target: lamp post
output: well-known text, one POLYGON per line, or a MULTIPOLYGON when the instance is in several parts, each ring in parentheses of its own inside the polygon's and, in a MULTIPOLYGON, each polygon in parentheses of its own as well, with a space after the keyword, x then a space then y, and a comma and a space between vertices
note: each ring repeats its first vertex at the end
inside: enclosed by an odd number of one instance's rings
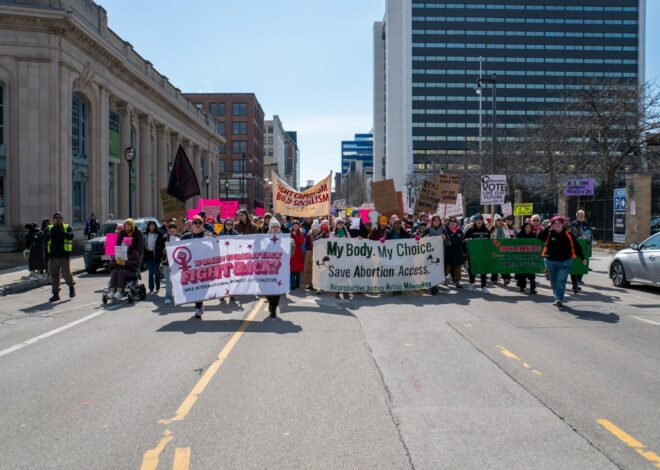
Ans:
POLYGON ((135 159, 136 155, 135 151, 131 145, 125 149, 124 154, 125 159, 129 166, 129 180, 128 184, 129 200, 129 217, 131 217, 133 213, 133 190, 132 186, 133 174, 133 162, 135 159))
POLYGON ((225 192, 225 199, 228 200, 229 198, 229 186, 230 186, 228 181, 226 179, 224 184, 225 192))
POLYGON ((247 201, 248 197, 247 193, 246 174, 246 168, 245 161, 246 157, 248 158, 248 162, 251 163, 252 161, 252 156, 245 153, 243 153, 242 156, 242 163, 243 177, 241 181, 241 201, 243 201, 243 196, 245 199, 244 203, 247 205, 247 201))
POLYGON ((496 128, 497 124, 496 115, 496 74, 492 74, 490 78, 479 78, 476 83, 475 90, 478 95, 481 95, 483 90, 482 84, 487 83, 492 84, 491 90, 492 106, 492 148, 491 165, 490 170, 493 175, 495 171, 495 165, 497 153, 497 139, 496 128))
POLYGON ((411 196, 412 190, 414 186, 412 182, 408 182, 407 184, 408 194, 408 203, 410 206, 412 202, 411 200, 411 196))
POLYGON ((208 200, 209 196, 209 188, 211 181, 211 179, 209 175, 206 175, 203 180, 203 181, 206 186, 206 197, 208 200))

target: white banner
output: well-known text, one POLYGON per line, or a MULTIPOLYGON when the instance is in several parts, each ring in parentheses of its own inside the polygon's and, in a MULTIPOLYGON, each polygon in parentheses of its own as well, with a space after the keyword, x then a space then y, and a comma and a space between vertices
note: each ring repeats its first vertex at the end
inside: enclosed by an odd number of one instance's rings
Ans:
POLYGON ((442 237, 426 237, 417 241, 413 239, 389 240, 384 242, 354 239, 321 239, 314 242, 313 259, 313 285, 322 291, 335 292, 385 292, 424 289, 439 285, 444 281, 444 247, 442 237))
POLYGON ((290 261, 291 239, 289 234, 267 234, 259 235, 197 238, 167 243, 166 248, 170 270, 174 301, 176 305, 235 295, 274 295, 288 293, 290 286, 290 261))
POLYGON ((457 217, 463 215, 463 204, 462 193, 457 194, 457 200, 456 204, 447 204, 439 203, 437 213, 443 217, 457 217))
POLYGON ((481 199, 480 204, 484 205, 503 204, 506 194, 507 187, 506 180, 506 175, 485 175, 481 177, 481 199))

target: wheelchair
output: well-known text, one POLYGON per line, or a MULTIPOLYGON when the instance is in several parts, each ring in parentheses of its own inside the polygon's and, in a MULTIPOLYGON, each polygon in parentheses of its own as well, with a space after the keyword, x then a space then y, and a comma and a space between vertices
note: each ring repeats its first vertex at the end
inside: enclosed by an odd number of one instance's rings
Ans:
POLYGON ((141 271, 138 267, 134 272, 134 277, 126 281, 125 285, 123 289, 123 294, 121 299, 116 299, 110 296, 110 286, 102 295, 102 302, 105 306, 108 302, 117 303, 121 302, 125 299, 130 304, 134 303, 135 299, 138 299, 142 301, 146 299, 147 293, 145 285, 140 282, 142 278, 141 271))

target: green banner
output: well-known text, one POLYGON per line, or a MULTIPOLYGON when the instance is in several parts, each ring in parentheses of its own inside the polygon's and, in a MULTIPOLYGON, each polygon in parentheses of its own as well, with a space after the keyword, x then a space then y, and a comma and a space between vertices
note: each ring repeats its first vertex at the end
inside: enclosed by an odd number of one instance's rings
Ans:
MULTIPOLYGON (((506 239, 498 240, 479 239, 475 240, 467 240, 468 251, 470 262, 470 270, 471 274, 544 273, 544 259, 540 256, 545 243, 536 239, 506 239)), ((586 266, 581 263, 581 259, 577 257, 573 262, 570 274, 588 274, 588 262, 586 266)), ((589 244, 587 240, 578 240, 585 256, 589 255, 589 244)))

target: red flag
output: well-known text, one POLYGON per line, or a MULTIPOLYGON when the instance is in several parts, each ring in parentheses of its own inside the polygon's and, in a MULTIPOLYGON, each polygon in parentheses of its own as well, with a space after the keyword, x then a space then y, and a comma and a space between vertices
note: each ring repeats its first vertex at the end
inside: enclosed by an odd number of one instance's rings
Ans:
POLYGON ((200 188, 193 168, 182 146, 180 145, 177 152, 173 165, 167 189, 167 193, 183 202, 185 202, 192 197, 201 195, 200 188))

